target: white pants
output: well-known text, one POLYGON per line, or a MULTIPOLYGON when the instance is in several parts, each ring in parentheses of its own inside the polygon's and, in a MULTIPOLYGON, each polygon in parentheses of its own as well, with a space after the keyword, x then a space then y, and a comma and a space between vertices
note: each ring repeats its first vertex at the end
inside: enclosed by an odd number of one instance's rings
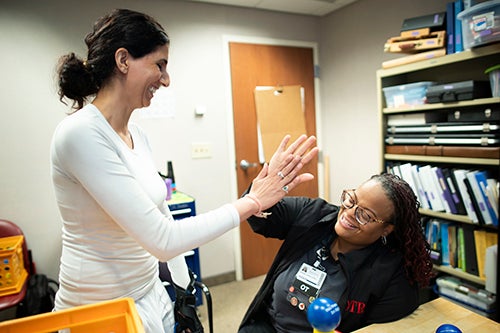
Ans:
POLYGON ((146 333, 174 333, 175 322, 173 310, 173 304, 165 288, 159 279, 158 279, 151 291, 147 293, 144 297, 135 301, 136 307, 140 316, 146 333))

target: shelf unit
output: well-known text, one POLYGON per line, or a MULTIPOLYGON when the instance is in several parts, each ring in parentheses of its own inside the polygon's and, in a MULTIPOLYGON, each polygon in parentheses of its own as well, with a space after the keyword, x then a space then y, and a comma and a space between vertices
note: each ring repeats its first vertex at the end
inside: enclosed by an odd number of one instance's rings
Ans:
MULTIPOLYGON (((386 69, 377 70, 377 84, 380 133, 380 139, 382 155, 380 169, 385 171, 387 162, 413 162, 417 164, 431 164, 451 166, 456 166, 462 168, 484 168, 492 172, 498 180, 500 159, 496 158, 472 158, 419 155, 385 154, 385 135, 387 131, 387 116, 398 114, 441 112, 449 112, 453 110, 488 107, 500 105, 500 98, 486 98, 448 103, 427 104, 409 107, 387 108, 384 97, 383 88, 410 83, 426 81, 433 81, 441 83, 449 83, 470 80, 479 80, 484 81, 488 80, 488 76, 484 74, 484 69, 500 63, 500 43, 490 45, 419 62, 386 69)), ((456 215, 429 210, 421 209, 421 215, 452 221, 461 224, 472 224, 476 227, 495 232, 498 238, 498 227, 477 225, 465 215, 456 215)), ((435 270, 442 273, 455 276, 463 280, 485 286, 485 281, 479 277, 448 266, 435 266, 435 270)), ((497 298, 497 312, 492 316, 498 321, 500 317, 497 298)), ((497 288, 500 288, 500 273, 497 271, 497 288)))

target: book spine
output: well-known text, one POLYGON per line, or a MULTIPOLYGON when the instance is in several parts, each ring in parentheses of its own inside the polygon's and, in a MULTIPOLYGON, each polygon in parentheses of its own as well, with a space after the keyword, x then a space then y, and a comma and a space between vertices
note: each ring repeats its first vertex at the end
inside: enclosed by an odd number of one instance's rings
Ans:
POLYGON ((455 15, 454 16, 455 28, 454 32, 455 38, 455 54, 464 50, 463 46, 462 25, 462 21, 457 18, 458 14, 463 11, 463 0, 455 0, 454 5, 454 11, 455 15))
POLYGON ((465 179, 466 179, 465 175, 467 171, 462 169, 454 169, 453 174, 455 177, 457 183, 457 187, 463 200, 464 206, 466 210, 468 217, 475 223, 479 223, 479 221, 470 196, 467 187, 465 183, 465 179))
POLYGON ((458 212, 457 210, 449 188, 446 180, 443 173, 442 169, 439 167, 435 167, 435 171, 437 176, 439 185, 440 187, 443 200, 446 204, 448 208, 448 212, 452 214, 457 214, 458 212))
POLYGON ((470 225, 463 225, 464 235, 464 239, 466 263, 465 268, 466 272, 473 275, 479 276, 478 265, 477 260, 476 247, 474 238, 473 227, 470 225))
POLYGON ((476 250, 477 262, 479 277, 483 279, 486 279, 484 268, 486 252, 486 231, 484 230, 474 230, 474 238, 476 250))
POLYGON ((486 224, 484 218, 483 214, 481 213, 481 209, 478 202, 471 183, 469 176, 468 178, 469 173, 466 173, 466 177, 463 180, 467 189, 467 191, 471 199, 472 204, 476 213, 478 224, 482 225, 486 224))
POLYGON ((444 167, 443 172, 443 173, 449 189, 451 193, 451 196, 455 204, 455 206, 457 210, 457 214, 462 215, 467 215, 467 213, 464 205, 463 200, 458 189, 458 186, 455 178, 453 174, 450 169, 444 167))
POLYGON ((451 54, 455 53, 454 30, 455 23, 454 2, 448 2, 446 6, 446 28, 447 38, 446 36, 447 42, 447 54, 451 54))
POLYGON ((479 209, 479 215, 481 215, 485 224, 492 225, 493 221, 488 209, 481 190, 478 183, 476 175, 479 171, 472 171, 466 174, 467 178, 469 181, 473 196, 476 202, 479 209))
POLYGON ((479 171, 475 173, 476 179, 479 187, 480 193, 491 218, 493 226, 498 226, 498 218, 494 209, 488 197, 487 182, 488 176, 486 172, 484 171, 479 171))

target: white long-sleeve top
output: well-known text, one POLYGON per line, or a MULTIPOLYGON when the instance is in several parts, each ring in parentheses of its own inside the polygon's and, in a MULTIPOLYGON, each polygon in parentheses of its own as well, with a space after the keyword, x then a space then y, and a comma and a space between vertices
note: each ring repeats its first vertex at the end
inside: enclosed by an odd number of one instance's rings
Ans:
POLYGON ((57 202, 63 222, 62 233, 62 253, 60 267, 60 288, 56 298, 56 309, 59 309, 121 297, 141 298, 150 290, 158 276, 158 260, 165 261, 211 240, 239 225, 239 214, 231 203, 204 214, 174 222, 165 200, 166 186, 155 168, 147 138, 138 126, 130 123, 129 128, 135 148, 131 149, 122 140, 95 106, 90 104, 64 119, 58 126, 54 134, 51 149, 52 176, 57 202))

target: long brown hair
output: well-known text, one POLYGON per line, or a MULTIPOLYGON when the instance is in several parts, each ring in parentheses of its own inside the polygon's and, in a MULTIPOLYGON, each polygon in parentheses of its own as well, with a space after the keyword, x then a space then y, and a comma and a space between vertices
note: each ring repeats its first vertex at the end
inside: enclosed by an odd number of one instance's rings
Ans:
POLYGON ((432 262, 430 256, 430 247, 424 235, 424 231, 422 223, 422 218, 419 212, 420 204, 414 192, 407 182, 395 175, 388 173, 381 174, 372 176, 371 179, 378 181, 382 186, 386 194, 393 203, 394 207, 394 212, 389 222, 395 225, 393 232, 387 238, 387 245, 403 254, 405 271, 410 281, 417 283, 422 287, 427 286, 432 276, 432 262))

